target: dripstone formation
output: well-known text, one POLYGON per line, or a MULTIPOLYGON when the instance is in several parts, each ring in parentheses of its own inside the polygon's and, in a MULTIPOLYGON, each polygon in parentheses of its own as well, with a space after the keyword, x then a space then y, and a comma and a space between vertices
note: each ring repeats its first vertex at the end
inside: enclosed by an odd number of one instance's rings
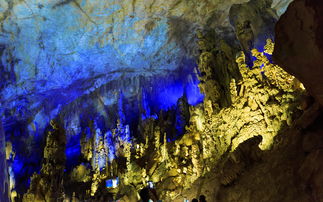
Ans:
POLYGON ((32 202, 37 201, 138 201, 145 191, 151 198, 174 202, 192 199, 204 195, 208 201, 222 202, 322 201, 322 101, 320 50, 321 17, 320 12, 321 4, 310 0, 296 0, 286 9, 290 1, 274 0, 186 1, 143 1, 139 0, 119 1, 32 1, 0 1, 0 70, 1 118, 0 127, 0 169, 6 170, 0 176, 0 201, 32 202), (305 18, 297 18, 295 24, 291 23, 300 12, 305 18))

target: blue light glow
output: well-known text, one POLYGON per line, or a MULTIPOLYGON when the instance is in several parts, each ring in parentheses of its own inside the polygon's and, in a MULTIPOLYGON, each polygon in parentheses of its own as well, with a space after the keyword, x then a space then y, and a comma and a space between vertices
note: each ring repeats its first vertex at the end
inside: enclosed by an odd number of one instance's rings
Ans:
MULTIPOLYGON (((162 110, 175 110, 179 98, 186 96, 189 105, 196 105, 202 102, 205 96, 199 92, 196 65, 194 60, 186 58, 186 50, 178 45, 177 41, 169 39, 169 18, 162 18, 155 22, 150 31, 144 34, 136 28, 144 19, 140 17, 125 15, 124 19, 120 19, 120 23, 113 23, 106 19, 112 17, 118 17, 123 5, 115 2, 111 5, 103 1, 96 2, 88 17, 84 16, 76 6, 63 6, 53 8, 53 2, 42 2, 42 8, 37 7, 37 0, 32 0, 27 4, 14 4, 11 13, 3 24, 4 29, 8 33, 1 33, 0 38, 1 59, 0 64, 0 88, 1 106, 0 113, 4 112, 6 121, 5 130, 7 139, 12 141, 16 156, 11 162, 13 171, 18 181, 28 182, 28 178, 35 172, 39 173, 41 166, 46 133, 50 120, 59 117, 63 123, 66 131, 66 171, 69 171, 82 160, 80 139, 85 135, 85 141, 91 141, 95 132, 103 143, 106 151, 93 155, 101 170, 107 163, 111 163, 116 157, 116 150, 117 138, 124 142, 131 143, 133 130, 137 130, 139 119, 158 119, 157 115, 162 110), (110 85, 113 81, 142 77, 138 85, 130 83, 126 86, 127 92, 118 85, 110 85), (142 89, 142 100, 137 99, 141 96, 136 91, 137 87, 142 89), (95 22, 83 23, 88 22, 89 18, 94 18, 95 22), (121 120, 119 126, 115 125, 117 119, 121 120), (99 90, 106 87, 106 92, 99 90)), ((185 123, 178 118, 176 129, 181 134, 185 123)), ((81 1, 81 8, 91 8, 92 1, 81 1)))
POLYGON ((16 174, 14 175, 18 175, 18 173, 21 173, 22 175, 23 171, 24 162, 20 160, 17 158, 15 158, 12 164, 12 168, 14 173, 16 174))
POLYGON ((169 109, 174 106, 177 102, 178 99, 183 96, 184 90, 183 84, 179 82, 174 82, 160 90, 158 94, 157 99, 158 106, 162 109, 169 109))
POLYGON ((123 108, 123 103, 124 97, 122 92, 120 91, 119 95, 118 104, 118 117, 121 123, 124 123, 125 119, 126 119, 125 116, 123 108))
POLYGON ((80 134, 76 134, 78 135, 68 136, 65 153, 66 155, 66 165, 68 170, 75 166, 76 165, 78 165, 79 158, 81 154, 80 138, 80 134))
POLYGON ((112 162, 115 158, 116 154, 116 150, 114 146, 113 135, 111 131, 108 131, 105 136, 104 145, 105 143, 105 148, 108 148, 108 159, 109 163, 113 163, 112 162))
POLYGON ((148 101, 150 107, 154 107, 157 114, 159 110, 167 110, 171 108, 176 106, 178 99, 185 95, 189 104, 194 106, 202 102, 203 102, 204 96, 200 91, 198 86, 199 82, 196 67, 197 66, 195 62, 191 60, 183 60, 183 67, 180 71, 175 74, 173 78, 169 76, 164 78, 156 78, 154 83, 152 85, 153 90, 150 95, 149 103, 148 101))
POLYGON ((188 84, 185 89, 186 91, 187 98, 188 104, 192 105, 194 106, 203 102, 205 96, 201 93, 199 88, 198 86, 199 82, 197 79, 193 82, 188 84))
POLYGON ((109 188, 116 188, 119 184, 119 178, 118 177, 114 179, 110 179, 106 180, 106 187, 109 188))

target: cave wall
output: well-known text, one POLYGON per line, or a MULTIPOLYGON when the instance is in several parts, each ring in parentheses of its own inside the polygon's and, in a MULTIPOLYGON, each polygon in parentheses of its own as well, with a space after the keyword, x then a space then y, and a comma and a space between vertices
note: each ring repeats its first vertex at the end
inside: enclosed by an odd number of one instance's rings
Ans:
POLYGON ((297 0, 297 1, 292 2, 288 8, 286 13, 282 15, 276 26, 276 44, 273 56, 275 61, 289 72, 297 77, 304 84, 311 95, 313 95, 318 102, 323 103, 323 84, 322 80, 323 72, 322 64, 323 50, 322 36, 323 30, 322 25, 323 19, 322 12, 323 6, 322 2, 297 0))

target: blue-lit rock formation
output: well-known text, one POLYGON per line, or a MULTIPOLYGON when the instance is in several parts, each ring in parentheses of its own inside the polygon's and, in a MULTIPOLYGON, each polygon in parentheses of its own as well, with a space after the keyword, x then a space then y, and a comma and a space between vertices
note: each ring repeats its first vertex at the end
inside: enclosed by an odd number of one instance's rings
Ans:
MULTIPOLYGON (((88 127, 88 121, 97 119, 97 128, 104 132, 115 127, 118 111, 113 110, 113 106, 117 105, 120 93, 124 96, 125 102, 123 107, 128 119, 122 119, 133 127, 138 121, 141 114, 146 118, 154 116, 162 109, 166 110, 175 107, 178 99, 186 93, 190 104, 196 104, 202 101, 203 97, 200 93, 198 87, 196 63, 194 59, 194 54, 190 52, 194 50, 194 31, 198 26, 174 16, 168 17, 162 10, 148 11, 141 2, 108 2, 50 1, 40 2, 36 1, 20 2, 1 2, 1 34, 0 38, 1 46, 0 50, 1 56, 0 68, 1 76, 1 111, 8 140, 11 140, 16 154, 11 163, 13 172, 17 179, 24 179, 16 185, 23 187, 28 184, 28 179, 24 175, 31 176, 34 171, 39 172, 45 131, 51 119, 59 116, 65 121, 64 126, 67 131, 67 148, 68 168, 76 164, 80 154, 80 142, 82 130, 88 127)), ((165 5, 170 7, 173 3, 166 1, 165 5)), ((186 12, 183 7, 181 12, 186 12)), ((175 15, 180 16, 180 12, 175 15)))
MULTIPOLYGON (((72 0, 74 1, 35 1, 21 2, 17 1, 1 2, 0 18, 1 22, 0 48, 1 58, 0 70, 1 74, 1 88, 2 114, 8 108, 10 116, 24 117, 29 116, 41 120, 54 118, 59 112, 61 107, 85 94, 89 94, 99 87, 112 81, 124 78, 134 78, 140 76, 147 78, 156 79, 156 76, 166 76, 180 67, 187 68, 183 61, 193 59, 197 56, 197 49, 195 43, 195 30, 207 25, 212 27, 223 26, 228 26, 227 14, 232 3, 239 3, 245 1, 236 1, 197 3, 176 2, 170 1, 157 2, 127 1, 120 2, 110 1, 95 1, 89 2, 72 0), (46 115, 40 110, 46 105, 46 115)), ((178 94, 175 98, 171 97, 173 105, 183 90, 174 89, 169 93, 178 94)), ((196 84, 196 78, 183 78, 196 84)), ((135 91, 136 86, 129 86, 128 91, 135 91)), ((115 103, 112 97, 111 99, 104 99, 109 103, 115 103)), ((176 84, 178 78, 174 77, 174 85, 184 85, 186 84, 176 84)), ((194 69, 191 65, 188 74, 192 74, 194 69)), ((45 126, 38 123, 37 127, 43 128, 45 126)), ((281 1, 275 1, 276 6, 281 1)), ((159 83, 159 87, 165 88, 159 83)), ((200 98, 188 98, 196 100, 200 98)))
POLYGON ((34 0, 25 2, 13 1, 2 1, 0 13, 1 25, 0 47, 1 53, 1 85, 3 89, 1 93, 2 100, 7 101, 5 106, 18 108, 35 108, 43 102, 44 97, 69 95, 67 100, 61 101, 63 103, 71 101, 83 94, 91 92, 96 88, 111 81, 122 77, 165 75, 169 72, 177 69, 185 58, 191 58, 197 54, 194 42, 194 30, 204 26, 208 23, 214 26, 228 26, 227 16, 230 6, 234 3, 239 3, 245 1, 236 1, 197 3, 191 2, 189 6, 185 1, 164 1, 160 2, 126 1, 119 2, 111 1, 44 1, 40 2, 34 0))
POLYGON ((262 51, 267 39, 274 39, 274 34, 273 30, 278 19, 278 16, 275 11, 272 7, 272 0, 251 0, 247 3, 243 4, 237 4, 233 5, 230 9, 230 22, 235 28, 236 35, 241 45, 242 49, 246 55, 247 62, 251 68, 252 66, 252 61, 251 57, 250 52, 253 48, 257 48, 260 51, 262 51))

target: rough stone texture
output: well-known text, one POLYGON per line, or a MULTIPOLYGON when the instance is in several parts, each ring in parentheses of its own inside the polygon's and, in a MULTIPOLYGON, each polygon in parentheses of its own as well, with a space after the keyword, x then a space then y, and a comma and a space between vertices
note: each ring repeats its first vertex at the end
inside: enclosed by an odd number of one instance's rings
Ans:
MULTIPOLYGON (((293 147, 282 159, 279 153, 284 151, 286 145, 281 145, 281 150, 276 152, 275 147, 280 144, 274 139, 277 134, 285 137, 285 129, 291 127, 294 118, 300 116, 298 108, 299 103, 298 96, 302 93, 301 89, 293 89, 292 77, 279 67, 270 63, 261 53, 253 49, 253 54, 257 59, 254 68, 249 70, 242 55, 236 59, 242 76, 239 86, 231 82, 230 87, 230 96, 233 103, 228 107, 219 107, 220 100, 205 100, 202 115, 198 112, 201 106, 193 108, 191 118, 192 123, 188 131, 178 143, 179 153, 174 152, 167 154, 171 168, 179 164, 178 169, 183 170, 187 169, 184 174, 174 172, 171 179, 161 181, 157 186, 164 199, 172 201, 180 201, 184 198, 191 199, 201 194, 206 195, 209 201, 292 201, 300 197, 296 189, 284 191, 294 184, 290 181, 296 176, 291 174, 287 176, 284 172, 290 169, 294 169, 295 164, 303 159, 298 159, 295 163, 293 157, 300 154, 294 150, 297 146, 293 147), (191 157, 201 156, 199 160, 171 163, 177 159, 185 159, 186 152, 191 157), (273 188, 276 183, 282 184, 278 191, 273 188), (166 186, 158 187, 164 184, 174 183, 171 187, 166 186), (279 179, 267 182, 276 175, 279 179), (202 127, 199 127, 199 122, 202 122, 202 127), (194 151, 197 146, 197 156, 194 151), (262 74, 267 76, 262 78, 262 74)), ((201 79, 206 82, 211 79, 217 79, 209 74, 207 69, 211 67, 209 61, 201 60, 199 65, 206 73, 201 79)), ((215 86, 204 86, 208 98, 212 97, 212 88, 219 88, 215 86)), ((303 190, 301 197, 309 197, 303 190)), ((274 47, 269 40, 267 47, 274 47)), ((201 53, 201 57, 206 54, 201 53)), ((271 52, 269 49, 264 51, 271 52)))
MULTIPOLYGON (((227 0, 205 1, 201 2, 177 0, 158 1, 154 0, 147 1, 135 0, 119 1, 111 0, 107 1, 55 0, 7 1, 1 0, 0 5, 0 47, 1 63, 0 71, 2 76, 0 81, 2 99, 6 101, 4 106, 10 108, 30 108, 49 101, 42 98, 44 94, 62 97, 67 94, 72 94, 71 99, 93 91, 93 86, 100 86, 121 77, 132 77, 138 75, 144 76, 165 74, 178 68, 184 58, 198 56, 194 39, 196 29, 206 27, 220 29, 229 26, 228 17, 229 10, 232 4, 247 2, 244 0, 227 0), (23 103, 27 99, 29 104, 23 103)), ((277 7, 282 0, 275 0, 275 9, 285 8, 286 4, 277 7)))
MULTIPOLYGON (((229 10, 232 4, 244 1, 147 1, 81 1, 77 0, 57 1, 16 1, 1 1, 0 20, 0 50, 1 96, 1 109, 7 119, 8 136, 17 154, 10 159, 12 167, 22 158, 31 158, 22 166, 23 176, 16 184, 28 180, 30 164, 38 165, 44 159, 39 175, 34 173, 28 193, 24 195, 24 190, 10 190, 18 200, 30 201, 63 198, 100 201, 116 198, 136 200, 138 191, 151 181, 155 183, 159 196, 167 201, 182 200, 188 189, 192 193, 203 193, 200 186, 196 188, 193 184, 202 182, 204 177, 209 178, 206 185, 218 189, 235 184, 241 177, 245 180, 237 190, 248 192, 244 187, 252 178, 252 172, 245 179, 243 174, 263 159, 257 147, 260 139, 245 141, 255 136, 262 135, 260 149, 270 149, 274 144, 273 139, 282 129, 290 127, 301 112, 300 99, 303 90, 293 83, 294 78, 269 61, 262 51, 250 51, 251 47, 243 50, 256 58, 252 70, 246 66, 244 54, 235 55, 240 50, 232 29, 227 28, 229 10), (179 99, 176 110, 160 110, 158 116, 149 112, 142 87, 146 86, 151 89, 151 83, 142 81, 144 77, 153 80, 156 75, 164 75, 167 81, 185 76, 180 73, 173 76, 174 71, 191 67, 196 76, 197 66, 184 60, 199 57, 201 88, 206 95, 204 102, 197 106, 189 106, 190 99, 179 99), (62 135, 59 140, 49 134, 45 148, 41 145, 43 133, 52 118, 57 116, 66 130, 66 148, 65 155, 65 135, 54 129, 54 134, 62 135), (134 123, 137 140, 129 141, 130 129, 124 118, 131 113, 131 107, 138 107, 138 122, 134 123), (104 181, 119 176, 120 183, 119 187, 107 188, 104 181), (122 98, 122 92, 125 97, 135 97, 140 103, 132 102, 116 105, 122 98), (176 141, 168 142, 176 135, 177 126, 186 133, 176 141), (65 156, 72 161, 65 162, 67 170, 63 173, 65 156), (72 169, 68 170, 68 163, 72 163, 72 169), (212 172, 223 175, 221 179, 212 172), (15 147, 17 142, 24 146, 15 147), (254 153, 249 147, 256 148, 254 153), (68 146, 68 141, 75 144, 68 146)), ((271 38, 274 12, 267 0, 235 5, 237 14, 247 17, 241 20, 252 20, 256 44, 265 44, 258 37, 265 33, 271 38)), ((312 162, 321 156, 313 142, 317 136, 310 135, 304 142, 304 149, 313 152, 308 161, 312 162)), ((268 164, 264 164, 260 172, 253 170, 259 178, 257 182, 249 186, 251 191, 267 183, 261 180, 261 175, 266 174, 267 179, 276 174, 269 172, 268 164)), ((290 183, 282 183, 285 179, 291 179, 293 175, 287 175, 269 185, 282 182, 281 191, 272 190, 269 199, 275 200, 290 183)), ((312 186, 320 188, 318 182, 305 175, 301 177, 312 186)), ((316 166, 302 169, 320 177, 316 166)), ((205 193, 210 201, 215 200, 218 191, 205 193)), ((249 200, 259 202, 266 193, 262 192, 249 200)), ((286 1, 275 1, 275 9, 281 9, 279 5, 286 5, 286 1)), ((231 196, 224 189, 222 198, 229 200, 231 196)), ((163 100, 169 95, 167 91, 156 98, 163 100)), ((194 83, 191 75, 185 75, 188 82, 194 83)), ((269 53, 273 46, 271 41, 267 41, 269 53)), ((247 198, 234 196, 233 201, 247 198)), ((284 160, 271 158, 281 164, 284 160)), ((295 197, 293 189, 288 196, 295 197)), ((276 171, 281 173, 283 169, 276 167, 276 171)), ((163 85, 164 80, 156 80, 163 85)), ((321 194, 316 191, 315 198, 321 194)), ((160 85, 166 89, 170 86, 160 85)), ((283 168, 290 169, 289 164, 283 168)))
POLYGON ((272 6, 276 11, 278 16, 281 16, 286 10, 288 6, 293 0, 287 0, 283 1, 277 0, 273 0, 273 2, 272 6))
POLYGON ((17 1, 1 1, 0 19, 1 23, 1 54, 3 66, 2 72, 4 76, 1 80, 7 86, 2 93, 2 98, 8 100, 20 95, 46 91, 52 89, 69 87, 78 80, 93 79, 109 74, 105 81, 115 79, 125 72, 129 76, 136 74, 146 75, 153 74, 160 74, 177 69, 183 58, 194 56, 194 29, 205 26, 209 18, 213 18, 209 22, 218 25, 227 24, 227 18, 228 10, 233 3, 243 2, 246 0, 222 1, 206 1, 202 2, 188 1, 142 1, 138 0, 118 1, 82 1, 78 0, 66 1, 17 1))
MULTIPOLYGON (((275 139, 274 146, 271 150, 261 151, 258 149, 250 149, 260 142, 256 139, 250 139, 239 145, 237 150, 229 155, 228 158, 223 159, 224 162, 193 183, 190 189, 183 191, 181 195, 187 198, 193 198, 201 194, 206 194, 208 201, 216 202, 237 201, 249 202, 258 201, 270 202, 274 201, 299 202, 318 202, 322 201, 322 148, 320 142, 311 143, 313 149, 310 153, 306 150, 302 149, 302 145, 307 144, 309 136, 318 136, 322 137, 322 127, 321 123, 322 119, 322 113, 318 109, 316 104, 313 104, 296 122, 311 122, 306 128, 301 128, 296 124, 290 128, 281 132, 275 139), (321 115, 317 116, 318 111, 321 115), (252 153, 247 152, 252 151, 252 153)), ((179 196, 177 201, 181 201, 179 196)))
POLYGON ((310 190, 311 196, 311 200, 319 202, 323 201, 323 185, 322 187, 323 176, 322 171, 323 173, 323 162, 322 164, 323 156, 323 150, 319 149, 312 152, 306 157, 300 169, 299 170, 299 174, 301 178, 305 183, 305 188, 309 190, 310 190))
MULTIPOLYGON (((61 149, 57 147, 57 140, 53 134, 60 135, 58 127, 51 122, 54 132, 48 135, 44 152, 44 160, 40 174, 34 174, 29 191, 23 196, 24 202, 42 200, 43 196, 50 199, 56 198, 73 197, 82 200, 92 200, 101 201, 113 198, 127 200, 136 200, 136 192, 146 186, 147 181, 155 183, 156 190, 160 198, 166 201, 181 201, 185 198, 196 197, 191 194, 205 194, 209 201, 214 201, 217 197, 224 201, 232 201, 249 200, 244 195, 238 196, 226 194, 232 191, 245 193, 247 186, 252 190, 266 184, 260 177, 256 184, 246 184, 250 178, 251 172, 242 187, 231 188, 243 178, 244 174, 264 159, 261 149, 271 149, 274 145, 273 138, 285 128, 289 127, 294 119, 300 115, 299 102, 300 95, 305 92, 300 88, 292 88, 293 78, 276 65, 271 64, 263 53, 253 50, 253 55, 257 58, 252 69, 247 67, 243 53, 237 58, 237 66, 241 76, 239 84, 235 83, 232 76, 227 88, 221 90, 230 96, 232 104, 226 107, 220 105, 222 97, 214 100, 211 88, 218 88, 218 86, 205 86, 205 92, 209 94, 203 104, 195 106, 188 106, 185 99, 179 99, 177 112, 179 119, 169 119, 172 113, 177 111, 161 112, 157 118, 152 117, 139 121, 140 133, 136 141, 129 141, 129 126, 122 123, 123 115, 119 117, 116 128, 109 131, 104 132, 96 120, 83 123, 84 127, 78 129, 82 131, 81 150, 81 162, 78 161, 72 172, 68 171, 64 174, 64 196, 59 185, 63 168, 61 158, 65 155, 57 151, 64 151, 64 134, 60 138, 61 149), (172 142, 167 141, 165 130, 174 128, 174 123, 181 122, 189 118, 190 125, 186 127, 186 132, 183 136, 172 142), (112 179, 118 176, 120 183, 117 187, 107 188, 104 183, 108 179, 112 179), (217 188, 206 193, 205 186, 217 188), (53 169, 51 161, 57 161, 57 167, 53 169), (195 185, 202 182, 206 184, 199 187, 195 185), (225 187, 230 187, 226 193, 225 187), (46 187, 53 187, 47 191, 46 187), (207 182, 202 181, 207 178, 207 182), (38 182, 42 185, 37 186, 38 182)), ((217 76, 211 74, 203 76, 202 80, 213 80, 221 83, 222 74, 228 74, 228 67, 222 67, 221 74, 217 76)), ((213 67, 208 60, 200 60, 199 66, 206 72, 213 67)), ((268 172, 268 165, 264 164, 260 171, 252 171, 258 175, 268 173, 266 176, 277 174, 268 172)), ((281 191, 272 190, 267 201, 276 199, 280 197, 281 191)), ((226 49, 221 49, 217 51, 205 50, 200 57, 205 53, 216 54, 225 53, 226 49)), ((248 201, 261 201, 264 193, 254 196, 248 201)), ((273 46, 272 41, 268 40, 265 51, 270 53, 273 46)), ((224 64, 229 64, 234 58, 220 57, 224 64)), ((292 190, 288 196, 295 198, 296 194, 292 190)), ((290 183, 282 183, 282 190, 290 183)), ((280 183, 287 178, 280 178, 276 181, 280 183)), ((277 167, 277 172, 282 172, 281 167, 277 167)), ((279 166, 284 161, 279 158, 279 166)), ((294 164, 286 164, 287 169, 294 164)), ((200 40, 206 39, 201 36, 200 40)), ((71 130, 70 125, 67 130, 71 130)))
POLYGON ((282 15, 276 26, 275 50, 273 55, 274 61, 300 80, 305 86, 309 93, 316 98, 319 103, 323 104, 323 56, 323 42, 322 38, 323 32, 323 12, 322 14, 323 6, 323 1, 305 0, 296 0, 290 4, 285 14, 282 15))
MULTIPOLYGON (((43 130, 50 119, 54 118, 63 110, 65 105, 85 99, 83 95, 95 102, 99 102, 96 110, 102 112, 102 108, 116 103, 118 91, 123 91, 125 97, 137 97, 143 85, 153 85, 142 80, 152 80, 157 76, 164 76, 169 80, 183 78, 187 83, 192 82, 192 75, 172 74, 176 70, 182 69, 186 70, 196 64, 184 62, 188 59, 195 59, 200 55, 196 37, 196 30, 202 28, 215 29, 233 43, 238 43, 232 36, 228 15, 232 4, 242 3, 247 0, 223 0, 198 2, 192 1, 143 1, 137 0, 121 1, 82 1, 78 0, 68 1, 20 1, 13 1, 0 1, 0 58, 0 85, 1 105, 0 112, 9 123, 5 123, 5 127, 11 124, 12 119, 30 123, 29 129, 39 128, 43 130), (99 97, 92 100, 95 94, 99 97)), ((229 47, 215 55, 219 64, 229 57, 233 57, 236 52, 234 48, 229 47)), ((283 8, 286 4, 277 7, 282 0, 275 0, 273 6, 277 9, 283 8)), ((219 84, 224 88, 228 88, 228 80, 219 84)), ((227 65, 235 69, 235 63, 230 60, 227 65)), ((167 88, 167 85, 160 85, 160 88, 167 88)), ((195 72, 192 68, 190 73, 195 72)))
POLYGON ((47 201, 52 202, 59 201, 63 201, 64 197, 63 177, 66 157, 65 154, 66 138, 64 129, 62 129, 60 125, 52 120, 51 123, 51 129, 48 133, 46 139, 46 145, 44 149, 44 155, 42 167, 40 174, 34 173, 31 178, 30 187, 27 193, 23 196, 23 201, 29 202, 30 201, 47 201))
POLYGON ((236 35, 246 56, 247 63, 251 68, 252 62, 250 51, 254 48, 261 50, 264 46, 267 39, 274 39, 274 34, 273 30, 278 17, 275 11, 271 6, 272 4, 272 0, 252 0, 248 2, 243 4, 234 4, 230 9, 230 22, 234 27, 236 35))

